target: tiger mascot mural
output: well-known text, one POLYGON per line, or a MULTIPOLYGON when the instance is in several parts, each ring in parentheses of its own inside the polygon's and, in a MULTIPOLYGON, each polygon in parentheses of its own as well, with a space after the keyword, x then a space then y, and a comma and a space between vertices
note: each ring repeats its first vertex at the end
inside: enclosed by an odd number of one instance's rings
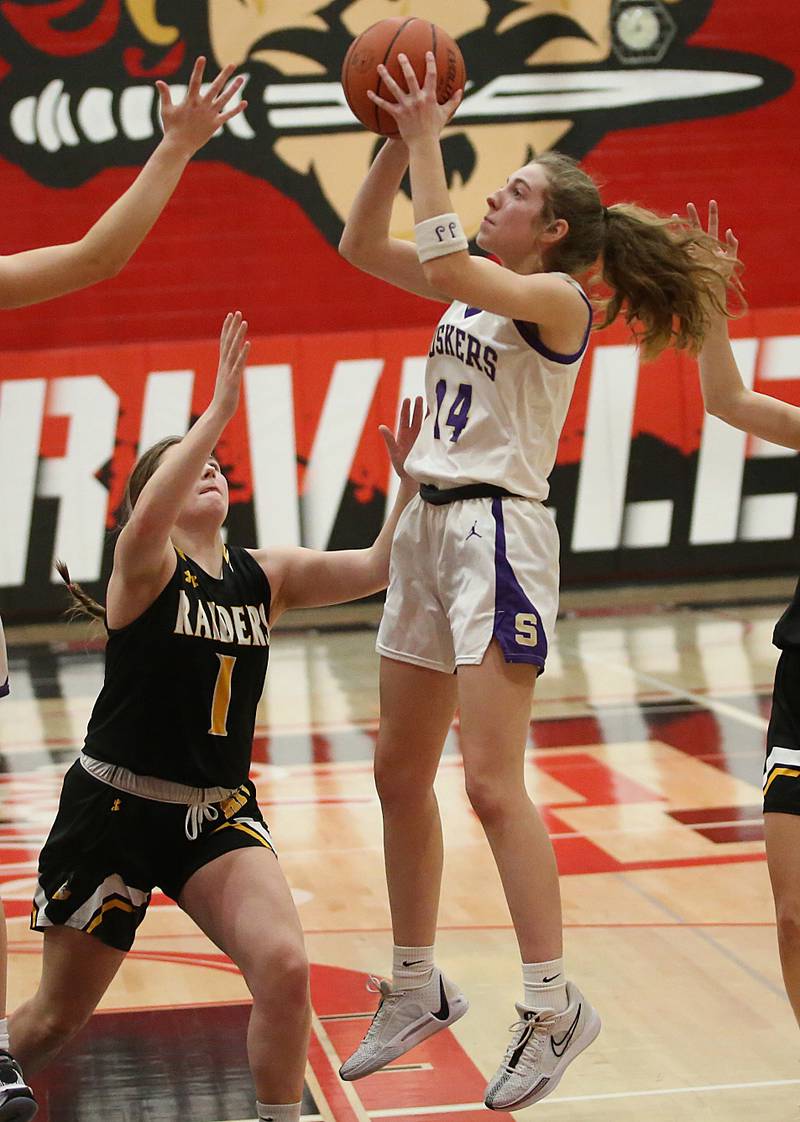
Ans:
MULTIPOLYGON (((792 74, 785 67, 757 55, 689 46, 686 40, 707 18, 714 0, 437 0, 331 0, 325 4, 297 0, 0 0, 0 155, 49 187, 75 187, 109 166, 143 164, 159 130, 153 80, 159 76, 178 89, 186 82, 194 56, 205 53, 217 66, 233 62, 246 77, 247 113, 233 119, 197 158, 220 161, 267 181, 298 202, 328 239, 337 241, 348 206, 381 140, 359 127, 346 105, 339 80, 341 60, 354 37, 380 18, 413 14, 443 24, 460 43, 469 77, 465 99, 443 142, 452 201, 470 234, 476 231, 499 167, 519 166, 541 151, 556 147, 580 159, 609 131, 736 112, 776 97, 792 86, 792 74)), ((395 208, 394 233, 408 236, 413 222, 408 197, 395 208)))

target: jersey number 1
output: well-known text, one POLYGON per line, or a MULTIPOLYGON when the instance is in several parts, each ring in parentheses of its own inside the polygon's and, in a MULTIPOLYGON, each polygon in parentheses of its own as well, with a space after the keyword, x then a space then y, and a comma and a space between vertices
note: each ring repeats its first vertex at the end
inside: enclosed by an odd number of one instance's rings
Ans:
POLYGON ((211 724, 208 731, 210 735, 221 736, 227 736, 227 718, 230 702, 232 682, 232 676, 237 656, 225 655, 217 653, 220 665, 215 685, 211 707, 211 724))

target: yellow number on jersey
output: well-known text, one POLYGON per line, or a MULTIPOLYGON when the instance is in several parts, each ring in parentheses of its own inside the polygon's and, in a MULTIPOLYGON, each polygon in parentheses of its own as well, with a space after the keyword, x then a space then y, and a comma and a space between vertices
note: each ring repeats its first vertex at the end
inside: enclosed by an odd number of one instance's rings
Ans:
POLYGON ((219 736, 227 736, 227 729, 226 725, 231 693, 232 674, 236 660, 235 656, 225 655, 217 653, 220 665, 214 691, 211 708, 211 726, 208 734, 219 736))
POLYGON ((517 644, 530 647, 537 647, 538 639, 538 619, 534 614, 518 613, 515 618, 515 639, 517 644))

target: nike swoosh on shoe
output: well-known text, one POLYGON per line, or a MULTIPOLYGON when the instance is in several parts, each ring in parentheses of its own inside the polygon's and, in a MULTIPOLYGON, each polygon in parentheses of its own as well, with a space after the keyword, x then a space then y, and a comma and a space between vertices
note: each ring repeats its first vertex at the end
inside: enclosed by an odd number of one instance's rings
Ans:
POLYGON ((580 1015, 582 1006, 579 1004, 577 1012, 573 1021, 570 1027, 560 1041, 556 1041, 554 1036, 551 1036, 550 1040, 552 1050, 555 1056, 560 1058, 566 1050, 575 1032, 580 1015))
POLYGON ((439 1011, 431 1014, 437 1019, 443 1021, 447 1020, 450 1015, 450 1006, 446 994, 443 979, 440 975, 440 987, 441 1003, 439 1011))

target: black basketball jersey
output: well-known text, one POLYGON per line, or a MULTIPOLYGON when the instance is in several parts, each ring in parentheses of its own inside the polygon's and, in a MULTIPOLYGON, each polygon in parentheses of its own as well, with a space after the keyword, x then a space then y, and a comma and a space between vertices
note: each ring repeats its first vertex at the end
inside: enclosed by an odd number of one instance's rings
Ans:
POLYGON ((795 648, 800 647, 800 582, 798 582, 791 602, 776 624, 773 634, 773 644, 780 649, 795 648))
POLYGON ((248 777, 256 710, 262 692, 269 655, 270 586, 262 569, 245 549, 226 548, 221 579, 215 579, 177 549, 175 572, 157 599, 134 622, 119 630, 109 630, 104 684, 91 714, 84 749, 89 756, 125 767, 134 772, 198 787, 237 787, 248 777))

